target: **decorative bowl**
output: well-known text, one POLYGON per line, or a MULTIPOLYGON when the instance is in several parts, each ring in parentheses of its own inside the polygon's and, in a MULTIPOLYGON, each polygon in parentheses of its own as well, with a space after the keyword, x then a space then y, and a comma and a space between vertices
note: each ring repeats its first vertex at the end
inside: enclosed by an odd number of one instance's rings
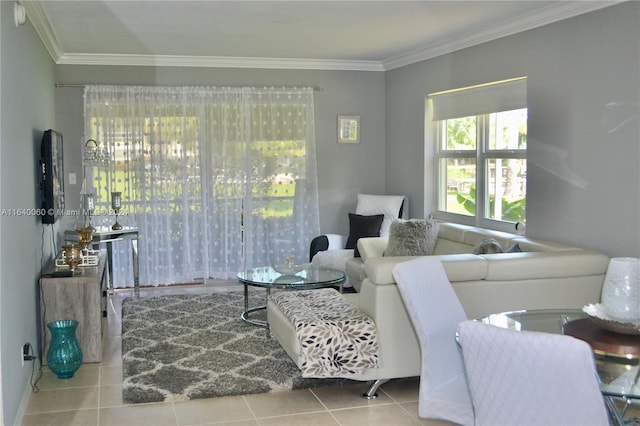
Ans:
POLYGON ((599 304, 593 304, 585 305, 582 309, 593 322, 599 326, 607 330, 622 334, 640 335, 640 321, 630 321, 624 322, 612 319, 606 314, 602 304, 598 303, 599 304))

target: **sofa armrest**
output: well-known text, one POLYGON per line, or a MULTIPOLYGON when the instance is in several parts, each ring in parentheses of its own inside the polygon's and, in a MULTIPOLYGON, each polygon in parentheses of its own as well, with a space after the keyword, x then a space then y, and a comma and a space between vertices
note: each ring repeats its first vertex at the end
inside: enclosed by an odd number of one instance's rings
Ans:
POLYGON ((375 285, 385 285, 394 284, 395 280, 392 274, 393 267, 399 263, 418 258, 418 256, 398 256, 394 257, 375 257, 367 259, 364 263, 364 267, 367 278, 370 281, 375 285))
POLYGON ((365 238, 360 238, 357 243, 359 253, 363 261, 365 261, 369 258, 379 257, 383 257, 384 250, 386 249, 388 241, 388 237, 367 237, 365 238))
POLYGON ((344 249, 346 243, 347 237, 343 235, 339 234, 324 234, 316 237, 311 241, 310 245, 310 249, 309 260, 312 261, 314 256, 320 251, 340 249, 344 249))

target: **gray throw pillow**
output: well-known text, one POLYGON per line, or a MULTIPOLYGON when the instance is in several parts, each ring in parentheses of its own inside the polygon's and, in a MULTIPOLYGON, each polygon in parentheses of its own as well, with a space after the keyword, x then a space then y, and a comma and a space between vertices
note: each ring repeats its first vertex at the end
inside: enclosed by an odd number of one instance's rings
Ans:
POLYGON ((434 251, 435 246, 439 229, 439 225, 435 220, 419 219, 413 219, 409 220, 395 220, 390 224, 388 243, 383 256, 411 256, 432 255, 434 251))
POLYGON ((496 239, 492 238, 487 238, 481 240, 477 242, 473 249, 472 253, 476 255, 481 254, 486 254, 503 253, 504 251, 500 243, 496 239))

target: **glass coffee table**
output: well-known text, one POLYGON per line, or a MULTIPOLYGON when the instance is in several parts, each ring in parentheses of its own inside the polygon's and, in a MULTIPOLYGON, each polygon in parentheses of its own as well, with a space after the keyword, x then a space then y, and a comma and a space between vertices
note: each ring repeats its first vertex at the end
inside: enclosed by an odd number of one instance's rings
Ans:
POLYGON ((264 327, 268 326, 267 322, 249 317, 250 314, 258 311, 266 310, 266 304, 256 307, 249 308, 248 286, 265 288, 267 293, 267 298, 269 296, 271 289, 300 290, 314 289, 328 287, 338 286, 341 293, 343 289, 342 286, 345 280, 345 274, 341 271, 333 269, 309 266, 301 270, 294 273, 287 273, 279 272, 271 266, 248 269, 237 274, 238 279, 244 286, 244 310, 241 315, 241 319, 248 323, 264 327))
POLYGON ((640 335, 622 334, 607 330, 599 326, 581 310, 523 310, 489 315, 477 320, 485 323, 519 331, 523 330, 544 332, 569 335, 587 342, 593 350, 600 384, 600 388, 614 421, 620 425, 625 424, 624 419, 627 410, 632 402, 640 400, 640 335), (623 400, 624 404, 621 409, 615 404, 614 398, 619 398, 623 400))

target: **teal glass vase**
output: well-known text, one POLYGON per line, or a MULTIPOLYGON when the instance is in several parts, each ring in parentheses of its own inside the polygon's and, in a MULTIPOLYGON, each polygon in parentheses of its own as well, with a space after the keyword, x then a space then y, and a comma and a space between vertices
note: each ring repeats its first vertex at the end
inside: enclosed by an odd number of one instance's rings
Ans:
POLYGON ((72 377, 82 364, 83 356, 81 349, 76 336, 76 329, 79 323, 75 320, 60 320, 48 323, 47 326, 51 333, 51 340, 47 354, 47 363, 51 371, 60 379, 67 379, 72 377))

